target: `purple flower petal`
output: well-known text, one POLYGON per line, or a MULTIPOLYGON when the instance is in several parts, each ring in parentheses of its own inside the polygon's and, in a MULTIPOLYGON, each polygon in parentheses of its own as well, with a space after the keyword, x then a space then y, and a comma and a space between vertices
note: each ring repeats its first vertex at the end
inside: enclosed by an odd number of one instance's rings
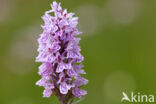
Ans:
POLYGON ((80 89, 76 87, 72 89, 72 94, 75 96, 79 98, 81 98, 82 95, 86 95, 87 93, 87 91, 80 89))
POLYGON ((50 97, 52 94, 52 90, 50 89, 45 89, 43 93, 43 97, 50 97))
POLYGON ((71 86, 66 84, 67 83, 63 82, 60 84, 60 93, 65 94, 67 94, 69 89, 71 88, 71 86))
POLYGON ((77 75, 77 73, 72 69, 68 69, 67 72, 68 76, 73 77, 77 75))

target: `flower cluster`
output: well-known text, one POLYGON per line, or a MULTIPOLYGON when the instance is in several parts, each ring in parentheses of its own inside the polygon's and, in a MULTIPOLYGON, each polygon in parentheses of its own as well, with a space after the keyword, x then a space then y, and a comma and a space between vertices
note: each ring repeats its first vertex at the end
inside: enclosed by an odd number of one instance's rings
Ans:
POLYGON ((80 38, 78 38, 74 37, 82 33, 78 31, 77 27, 78 21, 78 17, 73 17, 74 13, 67 13, 67 9, 63 10, 61 6, 55 2, 54 1, 51 5, 52 9, 48 11, 46 11, 43 17, 42 17, 44 21, 44 25, 42 26, 43 30, 43 32, 38 40, 39 46, 38 50, 39 54, 36 58, 36 62, 42 62, 42 64, 39 68, 39 72, 38 72, 42 77, 36 84, 36 85, 43 86, 45 89, 43 93, 44 98, 45 97, 50 97, 53 93, 58 96, 60 97, 61 96, 65 98, 68 95, 72 95, 81 98, 81 96, 86 94, 88 93, 84 90, 80 89, 81 86, 87 84, 88 80, 79 75, 84 74, 85 74, 84 70, 82 69, 83 65, 80 63, 82 62, 84 58, 83 57, 80 53, 80 47, 78 46, 80 38), (54 16, 49 15, 54 12, 54 16))

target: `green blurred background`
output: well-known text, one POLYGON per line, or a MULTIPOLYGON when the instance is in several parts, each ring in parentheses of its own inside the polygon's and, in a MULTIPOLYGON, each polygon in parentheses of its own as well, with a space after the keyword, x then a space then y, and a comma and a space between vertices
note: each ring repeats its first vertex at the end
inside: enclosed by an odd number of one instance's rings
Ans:
MULTIPOLYGON (((130 95, 132 91, 136 93, 139 92, 142 94, 151 94, 156 95, 156 19, 156 0, 61 0, 63 8, 67 8, 69 12, 75 12, 79 19, 79 27, 83 34, 81 37, 80 45, 85 59, 83 62, 85 66, 84 68, 87 73, 85 76, 89 80, 89 84, 84 87, 88 92, 88 95, 78 104, 121 104, 122 93, 123 91, 130 95)), ((37 39, 42 30, 40 26, 43 22, 41 18, 45 11, 50 9, 50 4, 54 0, 0 0, 0 104, 59 104, 58 101, 54 96, 50 98, 42 98, 43 88, 35 85, 35 82, 41 78, 37 73, 40 63, 35 63, 35 58, 37 55, 37 39)))

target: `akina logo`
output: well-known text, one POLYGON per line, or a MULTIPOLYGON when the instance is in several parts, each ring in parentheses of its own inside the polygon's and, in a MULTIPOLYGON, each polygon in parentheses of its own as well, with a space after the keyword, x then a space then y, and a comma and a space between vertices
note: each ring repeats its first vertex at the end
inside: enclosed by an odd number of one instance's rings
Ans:
POLYGON ((136 95, 134 92, 130 92, 132 93, 128 96, 125 92, 122 92, 123 98, 122 96, 121 102, 127 102, 125 101, 135 103, 142 102, 153 103, 154 101, 154 95, 150 94, 151 95, 141 94, 139 91, 136 95))

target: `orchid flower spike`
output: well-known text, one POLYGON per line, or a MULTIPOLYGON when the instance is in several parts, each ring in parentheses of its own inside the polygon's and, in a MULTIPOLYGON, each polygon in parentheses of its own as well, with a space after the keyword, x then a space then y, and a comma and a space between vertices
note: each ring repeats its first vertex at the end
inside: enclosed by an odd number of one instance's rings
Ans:
POLYGON ((51 4, 51 10, 45 12, 44 16, 42 18, 44 21, 44 25, 42 26, 43 30, 43 32, 40 36, 38 40, 39 45, 38 50, 39 54, 36 58, 36 62, 40 62, 43 64, 39 67, 39 71, 38 74, 42 77, 38 82, 37 80, 36 85, 41 86, 45 88, 43 92, 43 97, 49 97, 53 95, 53 94, 57 96, 58 97, 61 104, 72 104, 72 102, 75 97, 80 98, 88 93, 84 90, 80 89, 80 87, 88 83, 88 80, 82 77, 81 74, 86 74, 84 70, 82 68, 83 66, 81 62, 82 62, 84 58, 81 54, 80 52, 81 50, 79 46, 79 42, 80 38, 76 38, 77 34, 78 35, 82 33, 78 31, 77 27, 78 21, 78 17, 73 17, 74 13, 67 13, 67 9, 62 9, 61 5, 62 4, 55 1, 51 4), (54 12, 54 16, 49 15, 54 12))

